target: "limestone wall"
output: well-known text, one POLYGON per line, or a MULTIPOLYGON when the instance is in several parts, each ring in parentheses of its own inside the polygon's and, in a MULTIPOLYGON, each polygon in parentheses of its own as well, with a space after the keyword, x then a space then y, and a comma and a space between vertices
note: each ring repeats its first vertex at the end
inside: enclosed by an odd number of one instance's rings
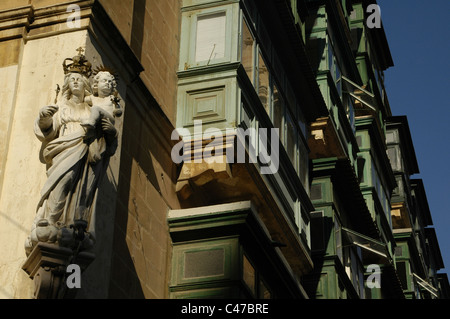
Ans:
POLYGON ((98 197, 97 210, 102 212, 96 220, 97 230, 96 259, 82 275, 82 286, 76 298, 140 297, 149 298, 167 298, 170 268, 171 246, 166 217, 168 210, 178 208, 178 200, 175 193, 177 170, 170 157, 171 145, 170 137, 176 112, 176 96, 179 41, 179 1, 114 1, 70 1, 53 0, 11 1, 0 2, 0 25, 6 26, 0 32, 0 171, 0 298, 33 298, 33 282, 21 267, 26 259, 24 243, 30 231, 42 187, 46 180, 46 168, 40 155, 41 143, 34 135, 33 125, 40 108, 54 102, 56 85, 62 85, 64 75, 62 67, 63 60, 74 56, 77 48, 83 47, 86 57, 94 66, 105 65, 115 68, 119 76, 119 93, 125 114, 115 122, 119 133, 119 147, 111 160, 98 197), (80 26, 71 29, 66 22, 70 14, 66 10, 70 3, 80 5, 80 26))

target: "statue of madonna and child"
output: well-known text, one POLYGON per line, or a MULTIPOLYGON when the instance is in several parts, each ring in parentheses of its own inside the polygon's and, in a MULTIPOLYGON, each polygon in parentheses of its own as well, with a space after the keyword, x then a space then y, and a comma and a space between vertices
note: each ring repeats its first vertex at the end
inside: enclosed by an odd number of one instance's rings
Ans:
POLYGON ((116 117, 120 116, 122 112, 116 90, 116 77, 113 71, 101 66, 93 72, 91 64, 79 50, 79 54, 72 58, 64 59, 63 66, 65 77, 59 100, 55 99, 55 104, 42 107, 34 124, 34 131, 38 139, 43 143, 42 156, 47 166, 47 179, 42 190, 31 232, 25 243, 25 249, 28 256, 38 242, 50 243, 73 249, 90 250, 95 242, 95 205, 99 185, 109 163, 109 159, 117 149, 117 131, 114 125, 116 117), (93 74, 92 87, 89 79, 93 74))

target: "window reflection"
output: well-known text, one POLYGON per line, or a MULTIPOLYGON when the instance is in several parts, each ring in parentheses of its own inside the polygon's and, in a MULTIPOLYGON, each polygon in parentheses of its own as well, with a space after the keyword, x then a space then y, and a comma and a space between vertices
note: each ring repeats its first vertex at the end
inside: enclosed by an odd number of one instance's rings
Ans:
POLYGON ((266 285, 264 277, 261 274, 259 270, 252 265, 246 255, 247 254, 243 254, 243 267, 242 278, 245 284, 252 294, 253 297, 261 299, 272 299, 272 294, 270 290, 269 286, 266 285))
POLYGON ((261 299, 271 299, 271 294, 269 290, 267 288, 262 280, 260 280, 259 283, 259 296, 257 296, 261 299))
POLYGON ((330 38, 328 38, 328 64, 329 70, 334 81, 336 86, 337 91, 340 97, 342 98, 342 79, 341 77, 342 73, 334 51, 334 49, 330 38))
POLYGON ((265 62, 261 54, 261 52, 259 52, 258 59, 258 95, 267 113, 270 115, 269 102, 269 73, 265 62))
POLYGON ((242 33, 243 38, 242 39, 242 63, 249 79, 254 83, 253 70, 254 72, 253 64, 254 66, 254 53, 253 55, 254 49, 255 41, 253 37, 245 20, 244 20, 242 33))
POLYGON ((305 143, 300 137, 299 140, 298 146, 299 152, 299 171, 300 179, 306 191, 309 193, 309 157, 308 150, 305 143))
POLYGON ((256 276, 254 267, 251 264, 248 259, 244 254, 243 257, 243 280, 244 282, 253 294, 255 294, 255 278, 256 276))
POLYGON ((282 98, 278 89, 276 85, 273 85, 273 91, 272 95, 273 103, 273 115, 272 119, 274 127, 279 129, 279 132, 281 141, 283 141, 282 134, 283 130, 282 129, 282 125, 283 125, 282 121, 284 114, 284 104, 282 98))
POLYGON ((286 148, 289 158, 294 165, 295 168, 295 157, 297 146, 296 148, 297 140, 296 142, 297 133, 291 118, 289 115, 286 118, 287 121, 286 126, 286 148))
POLYGON ((336 254, 341 262, 342 264, 343 262, 343 252, 341 232, 341 227, 340 223, 335 216, 334 223, 335 238, 336 248, 336 254))

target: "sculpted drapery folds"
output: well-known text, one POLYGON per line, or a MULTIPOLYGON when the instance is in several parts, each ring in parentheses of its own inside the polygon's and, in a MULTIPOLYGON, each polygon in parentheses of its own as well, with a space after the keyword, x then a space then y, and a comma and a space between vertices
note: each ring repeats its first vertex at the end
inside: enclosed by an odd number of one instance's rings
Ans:
MULTIPOLYGON (((99 101, 97 80, 96 79, 94 94, 89 81, 92 71, 91 65, 79 51, 79 54, 71 59, 66 59, 63 64, 65 76, 60 98, 56 104, 43 107, 40 111, 34 126, 34 131, 37 137, 43 144, 42 155, 47 165, 47 179, 41 191, 41 197, 38 203, 36 215, 30 235, 25 244, 27 255, 32 249, 38 242, 56 243, 63 246, 75 249, 91 249, 95 241, 95 204, 100 180, 105 173, 111 156, 115 153, 117 146, 117 131, 114 126, 114 119, 109 116, 105 116, 101 105, 95 105, 99 101)), ((102 84, 102 88, 109 85, 111 95, 116 91, 111 82, 102 84)), ((119 99, 115 96, 115 103, 119 99)))

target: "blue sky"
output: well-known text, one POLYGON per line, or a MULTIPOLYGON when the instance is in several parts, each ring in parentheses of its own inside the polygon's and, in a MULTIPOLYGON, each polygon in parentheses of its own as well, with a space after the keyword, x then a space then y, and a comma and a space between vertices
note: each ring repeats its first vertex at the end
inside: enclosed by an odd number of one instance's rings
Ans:
POLYGON ((381 10, 381 17, 395 65, 385 72, 385 85, 393 115, 407 115, 419 167, 420 173, 412 177, 423 179, 434 226, 437 234, 445 268, 439 272, 450 272, 450 206, 447 202, 450 198, 450 137, 449 133, 450 119, 450 100, 448 96, 450 92, 450 0, 377 0, 381 10))

